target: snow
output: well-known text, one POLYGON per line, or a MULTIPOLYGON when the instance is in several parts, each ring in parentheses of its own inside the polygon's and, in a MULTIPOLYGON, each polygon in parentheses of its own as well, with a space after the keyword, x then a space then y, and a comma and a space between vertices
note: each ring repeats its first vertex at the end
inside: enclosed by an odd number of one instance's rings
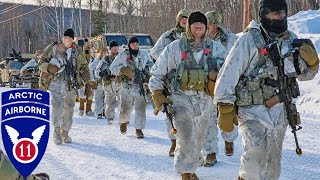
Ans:
MULTIPOLYGON (((75 108, 74 122, 70 135, 73 139, 73 143, 58 146, 53 143, 52 139, 49 139, 47 150, 41 162, 34 172, 48 172, 53 180, 85 180, 106 179, 110 180, 117 179, 140 180, 144 179, 153 180, 177 180, 181 177, 174 171, 173 164, 173 158, 168 157, 167 153, 170 147, 170 141, 167 136, 166 130, 166 126, 164 121, 165 115, 160 113, 158 116, 153 115, 151 106, 147 110, 147 126, 144 131, 145 139, 136 139, 132 118, 129 125, 127 135, 120 135, 119 126, 117 121, 113 124, 108 126, 105 119, 97 119, 94 117, 78 116, 78 102, 75 108)), ((282 172, 280 178, 282 180, 307 179, 320 179, 320 144, 318 143, 320 114, 320 95, 318 90, 320 82, 320 74, 318 74, 314 80, 306 82, 299 82, 301 92, 301 96, 296 100, 301 116, 303 128, 297 132, 299 142, 303 152, 303 155, 299 157, 295 152, 295 147, 293 135, 288 127, 283 147, 282 172)), ((228 180, 238 178, 239 160, 242 152, 241 135, 235 142, 235 154, 231 157, 224 156, 224 143, 220 136, 219 146, 218 163, 213 167, 208 168, 204 167, 197 168, 197 173, 200 179, 207 180, 217 179, 228 180)), ((320 11, 303 11, 289 18, 289 28, 301 38, 311 38, 315 44, 319 53, 320 51, 320 31, 319 27, 320 15, 320 11)), ((4 91, 9 90, 9 88, 0 88, 0 91, 4 91)), ((0 147, 3 149, 1 142, 0 147)))

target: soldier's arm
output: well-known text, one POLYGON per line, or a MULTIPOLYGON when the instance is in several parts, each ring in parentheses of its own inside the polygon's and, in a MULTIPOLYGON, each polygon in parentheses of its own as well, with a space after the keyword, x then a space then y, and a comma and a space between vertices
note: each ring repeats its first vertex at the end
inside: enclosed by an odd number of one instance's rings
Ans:
POLYGON ((167 38, 166 38, 168 35, 167 31, 160 36, 158 40, 154 46, 151 50, 151 54, 152 58, 155 58, 153 59, 157 60, 162 52, 169 43, 170 45, 170 40, 167 38))
POLYGON ((46 70, 48 69, 48 65, 51 59, 53 54, 52 53, 53 46, 57 43, 53 43, 49 44, 44 50, 43 53, 40 58, 39 63, 39 70, 46 73, 50 73, 46 70))
POLYGON ((118 55, 117 56, 111 64, 109 70, 110 68, 111 74, 112 74, 116 76, 119 76, 120 74, 120 72, 121 68, 125 66, 126 56, 127 56, 125 52, 122 52, 118 55))
POLYGON ((87 61, 83 52, 79 52, 77 59, 77 70, 81 77, 85 83, 86 84, 90 83, 91 78, 90 80, 89 66, 87 61))

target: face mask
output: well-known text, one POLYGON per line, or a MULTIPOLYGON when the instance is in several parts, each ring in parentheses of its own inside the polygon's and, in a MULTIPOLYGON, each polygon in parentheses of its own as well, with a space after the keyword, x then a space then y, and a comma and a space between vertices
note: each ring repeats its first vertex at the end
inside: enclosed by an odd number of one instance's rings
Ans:
POLYGON ((269 33, 273 33, 280 34, 286 31, 287 31, 288 26, 287 23, 287 18, 285 18, 281 20, 271 20, 266 18, 262 18, 261 21, 260 21, 264 29, 265 28, 269 33))
POLYGON ((138 55, 139 49, 137 50, 130 49, 132 48, 129 46, 129 51, 131 55, 136 56, 138 55))

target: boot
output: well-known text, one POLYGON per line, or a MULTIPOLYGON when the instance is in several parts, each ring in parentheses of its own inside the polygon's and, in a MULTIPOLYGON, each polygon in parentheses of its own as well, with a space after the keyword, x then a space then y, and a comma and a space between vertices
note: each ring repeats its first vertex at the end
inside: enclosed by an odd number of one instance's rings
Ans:
POLYGON ((144 135, 141 129, 136 129, 136 134, 138 139, 144 138, 144 135))
POLYGON ((127 124, 129 123, 121 123, 120 126, 120 130, 121 134, 124 134, 122 135, 126 134, 127 128, 127 124))
POLYGON ((181 174, 181 176, 182 180, 193 180, 193 174, 191 173, 183 173, 185 174, 181 174))
POLYGON ((80 103, 79 110, 79 114, 81 117, 84 113, 84 107, 85 99, 81 99, 80 97, 80 103))
POLYGON ((169 157, 174 157, 174 153, 176 145, 176 140, 171 140, 171 146, 169 152, 169 157))
POLYGON ((94 113, 91 109, 92 104, 92 100, 89 100, 89 98, 86 102, 86 115, 89 116, 94 116, 94 113))
POLYGON ((97 120, 98 119, 102 119, 102 117, 103 119, 102 114, 98 114, 97 120))
POLYGON ((62 130, 62 135, 61 133, 64 143, 71 143, 72 142, 72 138, 68 136, 68 131, 62 130))
POLYGON ((228 156, 232 156, 234 153, 234 146, 233 142, 229 142, 225 141, 225 154, 228 156))
POLYGON ((108 118, 108 123, 109 125, 113 123, 114 121, 114 119, 112 118, 108 118))
POLYGON ((239 176, 238 179, 239 180, 245 180, 239 176))
POLYGON ((56 127, 54 130, 54 136, 53 134, 54 139, 54 143, 57 145, 63 144, 62 143, 62 139, 61 134, 60 127, 56 127))
POLYGON ((205 164, 204 165, 205 167, 209 167, 214 166, 215 163, 217 163, 216 154, 217 153, 210 153, 212 154, 208 154, 206 157, 205 164))
POLYGON ((198 176, 194 173, 192 175, 193 180, 199 180, 198 176))
POLYGON ((50 180, 49 175, 45 173, 40 173, 36 174, 33 174, 35 180, 50 180))

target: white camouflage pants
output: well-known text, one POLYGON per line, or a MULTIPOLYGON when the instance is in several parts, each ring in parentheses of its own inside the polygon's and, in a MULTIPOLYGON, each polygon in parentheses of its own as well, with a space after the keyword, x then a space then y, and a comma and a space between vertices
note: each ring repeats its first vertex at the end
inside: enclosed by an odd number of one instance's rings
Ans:
MULTIPOLYGON (((207 155, 213 153, 219 154, 218 153, 218 143, 219 139, 218 136, 217 117, 217 107, 213 105, 212 111, 210 112, 210 116, 208 124, 208 128, 202 151, 202 154, 206 156, 207 155)), ((238 136, 238 126, 234 124, 234 128, 232 132, 221 132, 221 135, 224 141, 231 142, 233 142, 238 136)))
POLYGON ((268 110, 264 105, 257 105, 250 108, 239 108, 238 114, 239 118, 239 126, 242 132, 242 141, 244 152, 241 157, 240 162, 240 167, 239 176, 246 180, 278 180, 281 172, 282 146, 287 126, 287 122, 285 112, 282 104, 278 104, 268 110))
MULTIPOLYGON (((78 93, 79 97, 79 98, 84 99, 86 99, 87 97, 86 97, 84 93, 85 93, 85 86, 84 86, 78 90, 79 95, 78 93)), ((92 91, 92 94, 88 97, 89 101, 90 100, 92 100, 94 95, 94 91, 92 91)))
POLYGON ((104 100, 105 94, 104 96, 104 91, 102 83, 98 83, 97 87, 98 88, 94 90, 95 92, 94 100, 95 102, 95 106, 94 110, 97 115, 100 114, 102 114, 104 110, 105 104, 104 105, 104 100))
POLYGON ((134 119, 135 121, 134 125, 135 129, 144 129, 146 125, 146 104, 144 98, 139 92, 139 87, 135 85, 131 85, 123 84, 120 90, 120 107, 119 122, 122 123, 126 123, 130 121, 130 119, 131 113, 134 107, 135 113, 134 119))
POLYGON ((104 96, 105 110, 105 115, 107 119, 114 119, 115 117, 115 109, 117 104, 116 102, 116 98, 118 95, 120 88, 120 84, 115 82, 116 81, 112 81, 111 84, 106 85, 106 83, 103 87, 105 98, 104 96))
POLYGON ((188 173, 194 173, 199 165, 203 165, 203 159, 201 153, 203 143, 207 130, 210 109, 212 108, 212 100, 210 97, 203 93, 199 95, 188 95, 181 93, 174 93, 170 96, 170 100, 173 102, 173 107, 175 111, 174 119, 173 123, 177 131, 176 137, 177 141, 177 145, 175 150, 174 161, 174 165, 175 169, 179 174, 188 173))
POLYGON ((176 140, 176 136, 172 133, 172 125, 169 119, 167 118, 165 118, 165 120, 167 127, 168 136, 170 140, 176 140))
POLYGON ((54 77, 54 78, 51 82, 48 89, 50 92, 51 115, 51 121, 54 127, 60 127, 64 130, 66 131, 70 131, 72 126, 73 120, 72 118, 73 116, 77 93, 78 92, 74 89, 68 90, 67 82, 61 78, 54 77))

